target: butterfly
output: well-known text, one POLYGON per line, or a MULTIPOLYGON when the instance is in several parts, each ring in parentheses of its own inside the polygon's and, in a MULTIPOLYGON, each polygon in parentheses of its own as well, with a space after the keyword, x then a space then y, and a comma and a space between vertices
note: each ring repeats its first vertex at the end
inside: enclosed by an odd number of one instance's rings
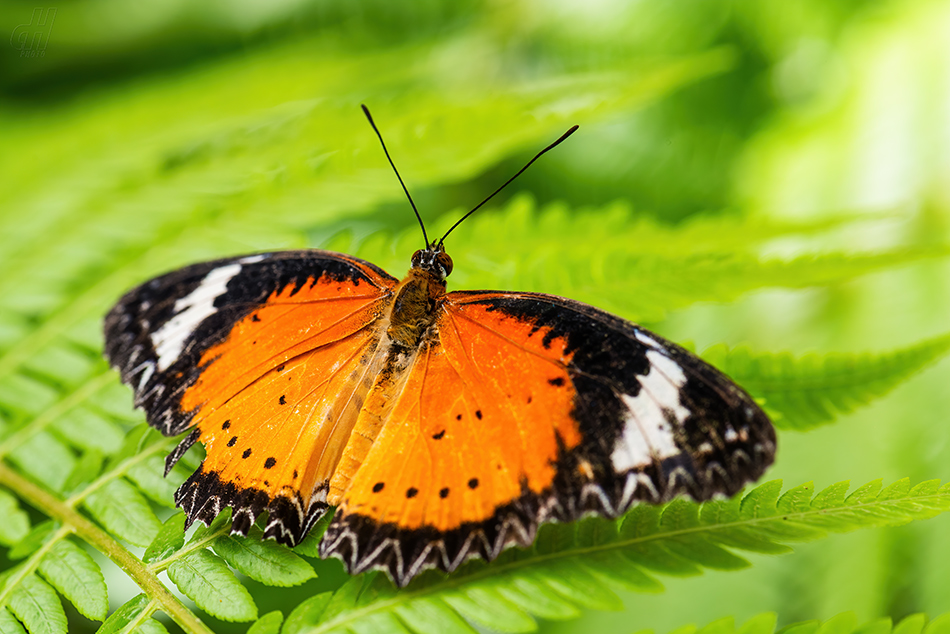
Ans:
MULTIPOLYGON (((578 301, 539 293, 492 291, 446 291, 453 263, 444 246, 444 238, 491 195, 436 241, 429 242, 412 256, 410 271, 401 281, 361 258, 320 250, 261 253, 194 264, 148 281, 123 296, 105 318, 105 352, 152 426, 169 436, 189 433, 166 458, 166 474, 196 441, 206 446, 206 459, 177 491, 175 500, 191 522, 211 523, 227 506, 232 508, 231 533, 245 535, 261 519, 264 536, 294 547, 332 507, 336 509, 320 545, 320 555, 340 558, 350 573, 381 568, 401 587, 428 567, 450 572, 474 556, 492 560, 510 545, 529 546, 542 523, 572 521, 590 514, 616 518, 638 502, 661 503, 681 494, 700 501, 719 495, 730 496, 761 475, 774 459, 777 438, 768 417, 750 396, 726 376, 686 350, 637 325, 578 301)), ((577 125, 538 154, 498 191, 577 129, 577 125)), ((365 106, 364 111, 381 143, 383 139, 365 106)))

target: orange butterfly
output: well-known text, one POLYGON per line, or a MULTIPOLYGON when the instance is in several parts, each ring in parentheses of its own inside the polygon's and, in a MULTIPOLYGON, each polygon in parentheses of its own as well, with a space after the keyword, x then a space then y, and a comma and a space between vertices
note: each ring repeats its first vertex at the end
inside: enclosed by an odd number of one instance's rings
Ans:
MULTIPOLYGON (((106 355, 135 393, 135 404, 146 411, 148 422, 168 436, 193 430, 166 459, 167 472, 196 441, 205 444, 208 458, 175 494, 189 521, 209 523, 227 506, 233 509, 231 532, 243 535, 266 512, 265 535, 293 547, 331 506, 337 510, 320 546, 321 555, 339 557, 351 573, 381 568, 401 587, 427 567, 451 571, 471 557, 495 558, 508 545, 530 546, 540 524, 596 514, 614 518, 639 500, 658 504, 682 493, 698 500, 733 494, 761 475, 774 458, 775 434, 770 421, 749 395, 714 368, 678 346, 630 322, 576 301, 538 293, 445 290, 453 262, 443 247, 444 237, 427 245, 412 256, 412 268, 401 282, 370 263, 350 256, 318 250, 265 253, 195 264, 153 279, 126 294, 105 318, 106 355)), ((517 175, 576 130, 576 126, 533 158, 517 175)))

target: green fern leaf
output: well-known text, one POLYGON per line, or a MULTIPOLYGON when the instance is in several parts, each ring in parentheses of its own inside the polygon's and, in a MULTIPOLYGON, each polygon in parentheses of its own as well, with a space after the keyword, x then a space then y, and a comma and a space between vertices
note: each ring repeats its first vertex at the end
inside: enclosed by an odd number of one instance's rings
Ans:
POLYGON ((888 618, 881 618, 861 624, 855 631, 855 634, 891 634, 891 630, 893 626, 893 622, 888 618))
POLYGON ((41 548, 51 537, 58 527, 52 519, 35 525, 24 538, 10 549, 8 555, 11 560, 18 560, 29 556, 41 548))
POLYGON ((915 614, 904 618, 894 627, 894 631, 898 634, 921 634, 926 622, 926 617, 922 614, 915 614))
POLYGON ((501 632, 530 632, 537 628, 534 621, 528 612, 498 593, 479 587, 474 587, 464 590, 458 590, 447 592, 441 597, 444 602, 461 616, 484 627, 501 632))
POLYGON ((13 449, 9 454, 10 461, 14 464, 25 474, 29 476, 34 480, 43 484, 53 491, 62 491, 70 475, 74 471, 76 464, 76 459, 73 453, 61 442, 48 432, 41 431, 26 439, 23 443, 13 449))
POLYGON ((63 486, 64 493, 68 494, 77 492, 83 489, 99 476, 104 466, 104 457, 101 451, 97 449, 90 449, 82 454, 63 486))
MULTIPOLYGON (((770 634, 775 631, 777 620, 777 615, 771 611, 754 616, 747 621, 740 627, 736 629, 737 634, 770 634)), ((726 622, 722 628, 723 632, 729 630, 729 626, 734 626, 731 619, 724 619, 719 622, 725 621, 726 622)), ((704 634, 710 634, 705 631, 704 634)))
POLYGON ((89 494, 84 501, 84 507, 112 533, 136 546, 147 547, 159 531, 161 524, 146 501, 134 486, 120 477, 111 481, 89 494))
POLYGON ((179 487, 185 480, 189 474, 184 468, 177 465, 166 477, 164 473, 164 458, 159 455, 151 455, 146 459, 130 467, 128 471, 128 476, 138 489, 152 501, 159 505, 174 508, 175 493, 179 487))
POLYGON ((281 626, 283 622, 283 613, 275 610, 262 616, 247 629, 247 634, 279 634, 281 626))
POLYGON ((0 524, 0 544, 10 546, 24 539, 30 530, 29 516, 20 508, 15 497, 0 488, 0 516, 3 520, 0 524))
POLYGON ((84 451, 95 450, 100 451, 104 454, 111 454, 115 452, 121 447, 125 433, 118 425, 85 407, 75 407, 57 418, 51 423, 50 428, 73 446, 84 451))
POLYGON ((169 634, 167 628, 159 621, 152 619, 147 619, 140 624, 133 630, 133 634, 169 634))
POLYGON ((845 414, 886 394, 905 380, 950 351, 950 335, 942 335, 890 353, 845 354, 841 353, 813 354, 797 357, 789 353, 756 353, 745 347, 730 349, 723 345, 712 346, 702 354, 705 359, 722 370, 755 396, 762 399, 778 427, 805 430, 830 422, 838 415, 845 414))
MULTIPOLYGON (((475 634, 476 630, 443 600, 435 597, 429 597, 402 604, 396 607, 394 612, 410 630, 423 634, 475 634)), ((549 611, 544 609, 545 603, 542 599, 539 604, 545 612, 552 613, 559 608, 553 608, 549 611)), ((535 597, 538 593, 529 591, 535 597)))
POLYGON ((67 630, 67 621, 65 613, 54 589, 35 575, 31 574, 24 578, 9 595, 8 607, 13 614, 25 627, 32 634, 65 634, 67 630))
POLYGON ((532 549, 508 550, 495 563, 471 562, 451 576, 425 575, 397 595, 386 578, 374 573, 351 579, 329 599, 316 601, 290 616, 286 627, 295 632, 326 632, 349 628, 356 618, 363 624, 370 618, 384 631, 425 631, 409 616, 425 610, 457 624, 460 618, 504 632, 530 631, 535 627, 533 617, 569 618, 581 608, 614 609, 620 604, 611 587, 655 589, 641 580, 654 574, 697 574, 704 568, 732 569, 746 565, 732 550, 769 553, 788 551, 788 543, 819 538, 830 533, 880 526, 891 526, 935 516, 950 509, 950 487, 931 480, 913 487, 904 479, 882 489, 879 482, 868 483, 848 495, 848 483, 837 483, 816 494, 810 482, 782 493, 780 481, 765 482, 739 498, 697 504, 678 499, 662 507, 637 505, 610 530, 605 530, 605 519, 593 518, 572 524, 543 526, 532 549), (620 567, 636 570, 637 583, 626 583, 616 570, 620 567), (395 622, 389 614, 403 617, 395 622), (455 617, 444 617, 448 609, 455 617))
POLYGON ((143 557, 143 561, 148 564, 167 558, 180 550, 184 544, 184 530, 185 518, 184 514, 179 512, 166 520, 147 549, 143 557))
POLYGON ((325 592, 309 598, 301 602, 288 616, 282 629, 282 634, 298 634, 306 630, 314 623, 319 621, 330 601, 333 596, 333 592, 325 592))
POLYGON ((924 629, 924 634, 947 634, 950 630, 950 613, 947 613, 936 618, 929 622, 924 629))
POLYGON ((199 607, 215 617, 228 621, 249 621, 257 618, 257 608, 247 589, 238 581, 222 559, 205 549, 199 549, 174 560, 167 569, 168 576, 173 581, 180 591, 194 601, 199 607))
POLYGON ((102 571, 90 555, 69 540, 60 540, 54 544, 50 551, 44 556, 39 566, 39 572, 54 588, 74 605, 78 611, 89 619, 104 620, 108 613, 108 593, 102 571))
MULTIPOLYGON (((119 608, 103 622, 96 634, 118 634, 124 631, 128 631, 129 626, 134 627, 134 623, 148 622, 150 601, 145 594, 139 594, 128 601, 119 608)), ((143 634, 158 634, 165 629, 156 622, 150 621, 161 627, 159 631, 138 628, 134 630, 143 634)))
POLYGON ((54 388, 34 378, 21 374, 12 374, 0 379, 0 400, 7 410, 25 416, 35 415, 54 404, 58 394, 54 388))
POLYGON ((245 537, 227 535, 216 539, 212 546, 215 552, 227 562, 231 567, 252 579, 268 585, 284 587, 298 585, 316 576, 311 566, 291 551, 271 540, 263 540, 263 531, 255 530, 245 537))
POLYGON ((0 608, 0 634, 27 634, 26 631, 13 614, 6 608, 0 608))

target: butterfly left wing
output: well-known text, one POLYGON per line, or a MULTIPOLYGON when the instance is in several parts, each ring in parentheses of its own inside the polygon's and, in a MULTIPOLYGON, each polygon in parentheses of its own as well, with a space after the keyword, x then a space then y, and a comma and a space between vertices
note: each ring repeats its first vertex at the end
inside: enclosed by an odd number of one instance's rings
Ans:
POLYGON ((207 447, 207 459, 176 493, 176 502, 186 511, 189 525, 195 518, 208 523, 228 505, 235 509, 232 531, 244 534, 265 508, 270 514, 265 533, 291 545, 299 541, 326 507, 327 484, 353 424, 374 369, 370 366, 381 337, 380 318, 388 307, 396 280, 367 262, 336 253, 314 250, 253 255, 197 264, 160 276, 125 294, 105 320, 106 355, 135 391, 135 404, 145 410, 148 422, 168 436, 194 430, 165 461, 168 469, 197 440, 207 447))
POLYGON ((362 466, 355 475, 321 545, 321 555, 341 557, 351 572, 381 567, 402 586, 424 568, 437 567, 449 572, 474 555, 493 560, 507 545, 531 545, 540 522, 573 520, 591 512, 614 518, 637 501, 664 502, 681 493, 698 500, 736 493, 744 484, 759 477, 774 458, 775 433, 765 414, 744 391, 715 369, 683 349, 635 325, 585 304, 547 295, 523 293, 454 292, 447 295, 435 325, 436 334, 423 341, 400 394, 362 466))

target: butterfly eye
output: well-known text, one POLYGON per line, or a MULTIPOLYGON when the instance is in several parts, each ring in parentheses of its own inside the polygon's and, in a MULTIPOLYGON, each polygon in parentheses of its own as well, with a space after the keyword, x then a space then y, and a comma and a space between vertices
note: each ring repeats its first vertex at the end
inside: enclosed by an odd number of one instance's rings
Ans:
POLYGON ((441 266, 445 272, 446 277, 452 273, 453 267, 453 262, 451 257, 445 252, 442 252, 437 255, 438 262, 441 266))
POLYGON ((423 250, 417 250, 413 255, 411 259, 411 265, 414 267, 419 267, 421 263, 421 259, 424 252, 423 250))

